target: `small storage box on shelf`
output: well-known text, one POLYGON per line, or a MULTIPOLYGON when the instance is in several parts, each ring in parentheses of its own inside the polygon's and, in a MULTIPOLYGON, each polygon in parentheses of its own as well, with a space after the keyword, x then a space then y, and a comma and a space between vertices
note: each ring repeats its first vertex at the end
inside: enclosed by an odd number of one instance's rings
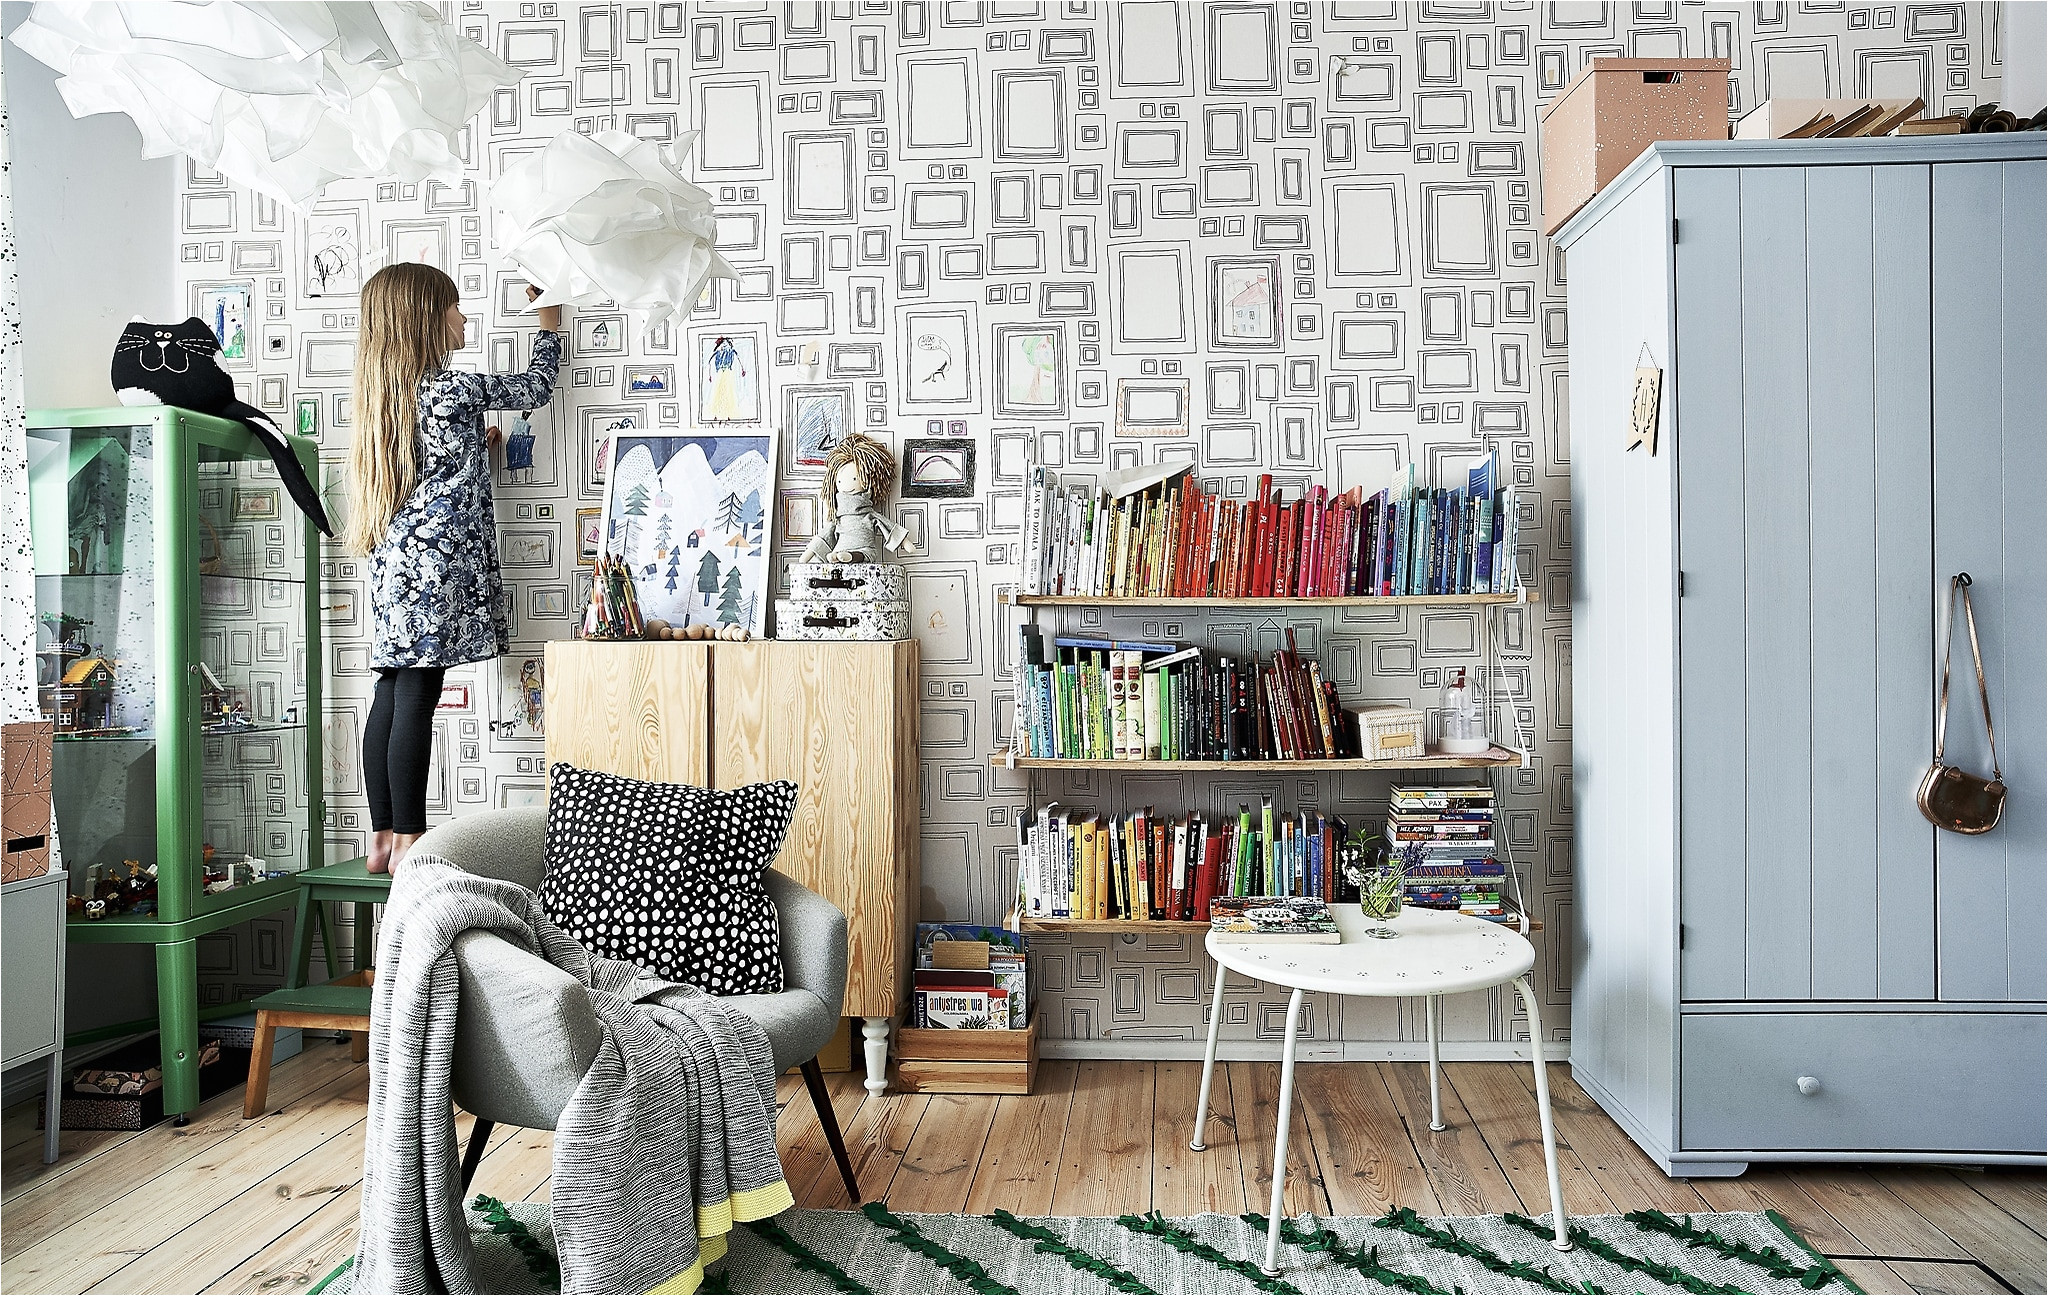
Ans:
POLYGON ((1359 749, 1367 758, 1375 760, 1414 759, 1424 755, 1426 715, 1421 709, 1402 707, 1370 707, 1358 712, 1359 749))
POLYGON ((902 1025, 897 1032, 895 1082, 899 1090, 912 1093, 955 1093, 1030 1094, 1039 1060, 1039 1018, 1034 1014, 1025 1030, 924 1029, 902 1025))

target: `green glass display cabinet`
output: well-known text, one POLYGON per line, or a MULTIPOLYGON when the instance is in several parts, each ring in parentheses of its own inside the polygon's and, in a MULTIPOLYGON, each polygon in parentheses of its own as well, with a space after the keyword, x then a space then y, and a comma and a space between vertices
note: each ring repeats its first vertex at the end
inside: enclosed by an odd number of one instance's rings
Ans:
MULTIPOLYGON (((70 877, 70 942, 154 945, 165 1111, 181 1118, 199 1103, 198 1028, 201 1020, 246 1011, 245 1002, 200 1008, 198 938, 295 903, 295 874, 322 865, 319 534, 291 502, 265 449, 243 425, 165 405, 30 412, 28 450, 37 616, 38 702, 55 727, 53 786, 59 845, 70 877)), ((146 1020, 83 1031, 73 1044, 150 1029, 146 1020)), ((314 481, 319 469, 313 442, 293 435, 291 446, 314 481)))

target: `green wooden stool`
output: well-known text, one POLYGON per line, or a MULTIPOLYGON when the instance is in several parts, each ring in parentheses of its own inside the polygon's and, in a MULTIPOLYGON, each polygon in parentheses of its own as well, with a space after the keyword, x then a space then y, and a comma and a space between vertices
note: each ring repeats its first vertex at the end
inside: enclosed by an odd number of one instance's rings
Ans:
POLYGON ((352 1033, 352 1053, 356 1061, 366 1060, 371 1008, 374 906, 388 899, 392 875, 367 873, 364 857, 298 874, 297 907, 291 963, 285 987, 254 1000, 257 1023, 245 1096, 245 1120, 260 1116, 265 1105, 275 1033, 281 1027, 342 1030, 352 1033), (354 972, 340 976, 325 906, 328 901, 355 903, 354 972), (308 986, 312 933, 317 923, 326 953, 328 982, 308 986))

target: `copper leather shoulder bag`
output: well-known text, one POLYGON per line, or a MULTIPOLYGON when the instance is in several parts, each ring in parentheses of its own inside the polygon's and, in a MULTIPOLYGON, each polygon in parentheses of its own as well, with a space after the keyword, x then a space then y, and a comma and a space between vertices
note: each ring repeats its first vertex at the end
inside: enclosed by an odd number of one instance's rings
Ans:
POLYGON ((1944 655, 1934 761, 1920 781, 1915 799, 1922 814, 1938 828, 1970 835, 1987 833, 2000 823, 2007 793, 1997 756, 1985 675, 1969 591, 1971 579, 1967 573, 1958 573, 1952 580, 1944 637, 1944 655), (1972 652, 1994 772, 1988 780, 1943 762, 1950 689, 1950 670, 1955 607, 1960 599, 1972 652))

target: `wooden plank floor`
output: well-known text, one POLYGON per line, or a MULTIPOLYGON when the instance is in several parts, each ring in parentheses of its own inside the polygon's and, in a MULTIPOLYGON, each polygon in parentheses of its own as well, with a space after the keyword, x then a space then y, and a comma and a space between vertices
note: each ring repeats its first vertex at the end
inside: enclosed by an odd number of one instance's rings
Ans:
MULTIPOLYGON (((55 1292, 303 1292, 354 1250, 367 1068, 349 1062, 345 1044, 313 1040, 273 1076, 271 1115, 243 1123, 239 1088, 208 1102, 184 1129, 163 1125, 139 1134, 66 1132, 59 1164, 42 1167, 33 1103, 6 1112, 0 1163, 0 1290, 55 1292)), ((867 1095, 854 1074, 827 1077, 863 1192, 901 1210, 1080 1214, 1265 1210, 1271 1185, 1278 1067, 1234 1062, 1218 1068, 1205 1153, 1187 1149, 1200 1068, 1197 1062, 1047 1061, 1031 1096, 867 1095)), ((1986 1293, 2048 1291, 2048 1197, 2042 1172, 1858 1166, 1759 1167, 1740 1180, 1672 1181, 1660 1173, 1570 1078, 1568 1066, 1551 1067, 1566 1204, 1576 1212, 1777 1209, 1868 1291, 1986 1293)), ((1300 1063, 1287 1158, 1286 1209, 1370 1215, 1397 1204, 1444 1214, 1548 1210, 1530 1068, 1501 1062, 1447 1065, 1443 1133, 1429 1131, 1426 1069, 1415 1063, 1300 1063)), ((779 1143, 794 1195, 806 1207, 844 1207, 848 1202, 807 1095, 792 1076, 780 1083, 779 1143)), ((547 1199, 551 1135, 498 1129, 476 1179, 476 1189, 507 1199, 547 1199)))

